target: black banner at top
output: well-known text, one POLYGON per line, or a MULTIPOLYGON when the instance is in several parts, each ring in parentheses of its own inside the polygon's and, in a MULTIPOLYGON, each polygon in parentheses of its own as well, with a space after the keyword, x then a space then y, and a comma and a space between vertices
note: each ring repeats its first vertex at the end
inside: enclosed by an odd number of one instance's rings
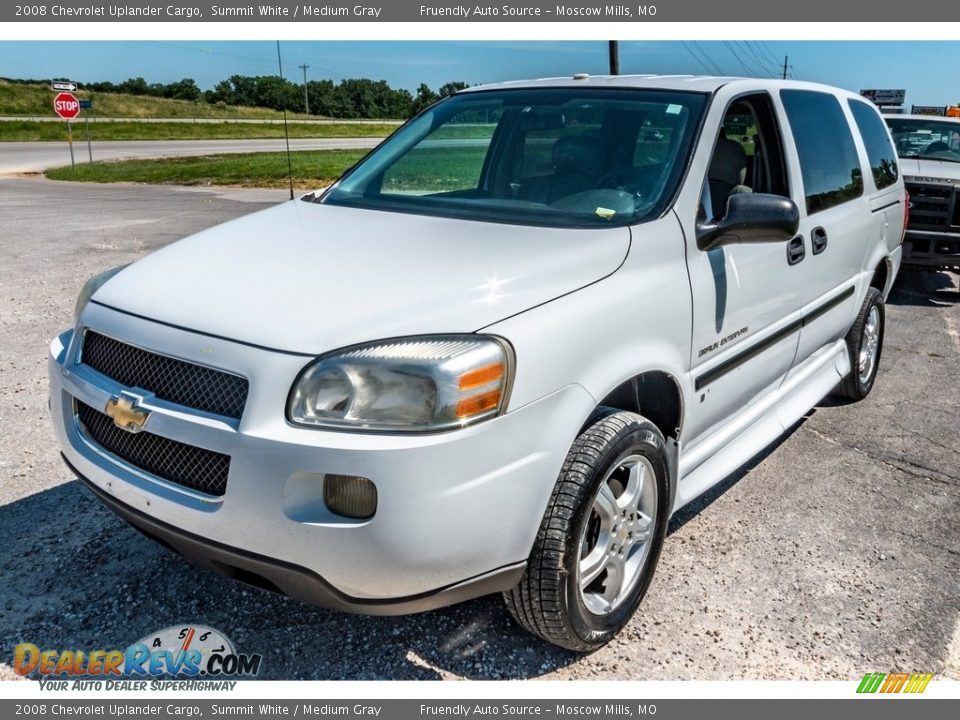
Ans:
POLYGON ((226 0, 186 0, 173 4, 135 0, 121 3, 101 2, 97 0, 61 0, 24 3, 0 6, 0 22, 276 22, 301 23, 334 22, 612 22, 637 23, 698 21, 705 22, 902 22, 935 17, 939 23, 960 20, 960 3, 945 3, 941 0, 914 0, 909 3, 879 0, 868 3, 839 3, 834 0, 807 0, 791 3, 762 0, 653 0, 637 2, 598 2, 591 0, 560 2, 553 0, 516 0, 507 3, 425 2, 410 0, 335 2, 292 0, 270 0, 260 3, 248 3, 226 0))

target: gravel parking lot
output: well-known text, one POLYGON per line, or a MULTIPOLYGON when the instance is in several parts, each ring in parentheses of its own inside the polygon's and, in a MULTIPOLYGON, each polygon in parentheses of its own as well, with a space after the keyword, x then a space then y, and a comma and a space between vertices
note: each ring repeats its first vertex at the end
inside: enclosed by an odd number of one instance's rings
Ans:
POLYGON ((643 679, 857 679, 868 671, 932 672, 960 679, 960 299, 955 277, 937 273, 904 273, 888 303, 888 328, 877 387, 865 402, 847 406, 824 401, 774 446, 674 520, 655 579, 640 614, 611 645, 589 656, 577 656, 536 641, 513 625, 496 596, 417 616, 382 618, 347 616, 303 605, 203 572, 139 535, 101 506, 61 463, 49 425, 46 395, 46 350, 50 337, 70 322, 74 299, 83 281, 94 273, 132 260, 179 237, 284 199, 283 192, 193 190, 159 187, 78 185, 33 179, 0 179, 0 469, 0 677, 14 677, 9 665, 16 642, 61 648, 120 648, 155 630, 186 621, 210 625, 230 635, 239 651, 263 654, 263 676, 272 679, 419 679, 458 678, 643 679))

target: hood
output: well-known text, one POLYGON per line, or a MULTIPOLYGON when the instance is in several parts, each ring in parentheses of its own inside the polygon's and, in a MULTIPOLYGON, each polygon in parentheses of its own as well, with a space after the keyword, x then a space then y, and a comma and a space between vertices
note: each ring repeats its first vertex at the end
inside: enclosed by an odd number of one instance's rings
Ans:
POLYGON ((203 231, 153 253, 114 276, 95 293, 92 300, 117 309, 193 330, 284 351, 317 354, 356 343, 406 335, 471 332, 590 284, 616 271, 629 251, 630 232, 627 228, 565 229, 517 226, 339 207, 301 201, 291 201, 203 231))
POLYGON ((899 159, 900 171, 907 178, 917 177, 922 178, 934 178, 946 181, 954 181, 955 185, 960 179, 960 163, 945 160, 925 159, 920 159, 907 157, 899 159))

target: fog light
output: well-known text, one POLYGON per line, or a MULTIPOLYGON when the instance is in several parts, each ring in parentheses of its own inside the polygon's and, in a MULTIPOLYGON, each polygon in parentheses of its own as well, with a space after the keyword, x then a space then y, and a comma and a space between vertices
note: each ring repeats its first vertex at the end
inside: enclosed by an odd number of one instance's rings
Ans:
POLYGON ((329 510, 337 514, 358 519, 366 519, 371 517, 375 514, 377 505, 377 491, 375 485, 368 479, 363 477, 332 474, 326 474, 323 487, 324 501, 329 510))

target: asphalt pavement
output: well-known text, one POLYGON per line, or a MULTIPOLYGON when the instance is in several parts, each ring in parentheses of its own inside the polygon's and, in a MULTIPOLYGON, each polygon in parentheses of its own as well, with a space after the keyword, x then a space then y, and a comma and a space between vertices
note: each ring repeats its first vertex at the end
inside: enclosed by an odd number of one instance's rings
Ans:
POLYGON ((190 233, 284 200, 284 191, 228 191, 64 183, 0 178, 0 578, 0 677, 13 677, 8 662, 18 641, 56 648, 121 648, 148 633, 181 622, 197 622, 223 630, 241 651, 263 653, 263 676, 273 679, 417 679, 460 678, 631 679, 857 679, 867 672, 932 672, 960 679, 960 299, 955 277, 939 273, 903 273, 888 303, 888 325, 877 385, 867 400, 851 405, 825 400, 770 448, 674 519, 654 581, 637 617, 608 647, 580 657, 540 642, 516 628, 495 596, 424 614, 390 619, 341 615, 250 588, 199 569, 144 538, 100 505, 61 463, 49 423, 46 393, 46 348, 51 337, 70 323, 74 299, 86 276, 132 260, 190 233))
MULTIPOLYGON (((99 141, 92 143, 93 161, 173 157, 264 152, 283 152, 286 148, 284 138, 260 140, 111 141, 99 141)), ((70 164, 70 151, 67 142, 0 142, 0 176, 4 175, 42 172, 49 168, 70 164)), ((337 149, 368 149, 376 146, 383 138, 325 138, 321 139, 290 139, 290 147, 292 151, 337 149)), ((87 146, 78 128, 74 135, 74 154, 76 163, 87 163, 89 158, 87 146)))

